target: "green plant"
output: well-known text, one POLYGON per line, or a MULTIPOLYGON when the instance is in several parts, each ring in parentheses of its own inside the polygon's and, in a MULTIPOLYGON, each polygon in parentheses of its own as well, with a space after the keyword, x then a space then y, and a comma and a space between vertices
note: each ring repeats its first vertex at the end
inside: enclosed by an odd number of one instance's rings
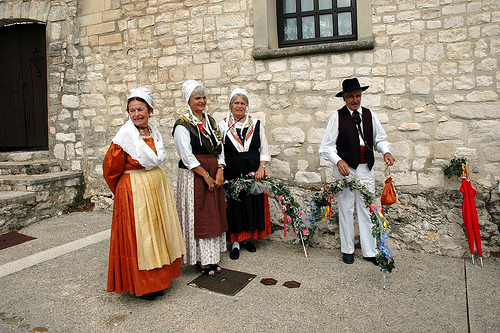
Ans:
POLYGON ((453 176, 461 176, 462 174, 462 164, 467 164, 467 159, 463 157, 459 158, 453 158, 451 159, 449 164, 445 166, 441 167, 445 175, 449 178, 453 176))
POLYGON ((68 204, 68 205, 64 211, 64 213, 68 213, 80 211, 87 211, 92 210, 94 204, 92 203, 90 198, 83 198, 86 190, 86 183, 85 179, 83 175, 81 175, 78 183, 75 187, 76 193, 73 199, 72 203, 68 204))

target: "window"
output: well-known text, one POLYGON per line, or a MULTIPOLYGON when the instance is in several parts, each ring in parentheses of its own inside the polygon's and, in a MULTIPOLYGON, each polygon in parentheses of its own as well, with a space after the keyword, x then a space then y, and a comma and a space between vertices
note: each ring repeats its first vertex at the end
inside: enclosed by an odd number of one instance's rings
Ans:
POLYGON ((301 45, 320 44, 344 41, 352 41, 357 39, 356 10, 356 0, 277 0, 277 7, 278 33, 279 47, 285 47, 301 45))
POLYGON ((253 58, 257 60, 275 58, 326 53, 349 52, 359 50, 372 50, 376 44, 372 29, 372 1, 368 0, 357 1, 353 0, 254 0, 253 18, 254 22, 254 43, 253 58), (285 21, 287 29, 287 39, 285 42, 285 21))

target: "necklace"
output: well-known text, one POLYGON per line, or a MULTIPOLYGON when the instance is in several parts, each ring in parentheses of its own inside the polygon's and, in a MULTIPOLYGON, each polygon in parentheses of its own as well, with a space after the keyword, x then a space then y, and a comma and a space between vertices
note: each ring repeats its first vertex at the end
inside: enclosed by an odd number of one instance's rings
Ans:
POLYGON ((136 127, 139 131, 141 137, 144 138, 150 138, 151 136, 151 130, 149 126, 141 127, 136 126, 136 127), (147 129, 147 134, 146 132, 147 129))

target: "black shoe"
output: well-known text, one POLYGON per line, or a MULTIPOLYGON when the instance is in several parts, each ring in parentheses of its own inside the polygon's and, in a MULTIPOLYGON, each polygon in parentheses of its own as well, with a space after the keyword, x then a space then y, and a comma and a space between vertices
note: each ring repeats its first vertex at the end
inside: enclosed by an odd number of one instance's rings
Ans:
POLYGON ((155 293, 148 293, 146 294, 141 295, 143 296, 140 296, 138 297, 144 300, 152 301, 156 299, 156 297, 155 293))
POLYGON ((343 255, 342 259, 344 263, 349 264, 353 264, 354 262, 354 254, 349 254, 343 253, 343 255))
POLYGON ((230 253, 230 257, 232 260, 236 260, 239 259, 239 252, 240 252, 238 248, 233 248, 230 253))
POLYGON ((157 297, 160 296, 164 296, 164 291, 162 290, 158 290, 160 291, 157 291, 153 293, 151 294, 153 294, 157 297))
POLYGON ((377 257, 363 257, 364 260, 371 262, 376 266, 378 266, 378 264, 376 258, 377 257))
POLYGON ((247 251, 252 252, 256 252, 256 248, 250 241, 246 241, 248 242, 243 243, 243 245, 247 251))

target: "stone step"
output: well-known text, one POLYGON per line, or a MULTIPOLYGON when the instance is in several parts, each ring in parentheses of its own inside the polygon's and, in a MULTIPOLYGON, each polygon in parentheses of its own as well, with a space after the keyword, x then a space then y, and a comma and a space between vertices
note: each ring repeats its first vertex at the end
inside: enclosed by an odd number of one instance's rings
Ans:
POLYGON ((35 151, 24 151, 4 152, 0 152, 0 162, 14 161, 17 162, 27 161, 40 160, 49 160, 49 150, 37 150, 35 151))
POLYGON ((36 221, 60 214, 64 211, 82 189, 80 185, 82 173, 70 171, 60 171, 43 174, 36 174, 30 175, 24 174, 12 175, 14 174, 0 175, 0 234, 9 230, 17 230, 36 221))
POLYGON ((19 175, 0 175, 0 191, 42 191, 47 185, 59 183, 64 183, 63 185, 55 185, 59 187, 71 186, 75 186, 79 181, 82 172, 68 171, 62 171, 60 172, 56 172, 44 174, 27 175, 23 174, 19 175))
POLYGON ((32 192, 16 191, 0 191, 0 207, 4 207, 8 205, 15 204, 23 204, 29 202, 35 202, 36 198, 36 193, 32 192))
POLYGON ((59 162, 54 160, 53 161, 47 160, 37 160, 33 161, 22 161, 16 162, 12 161, 0 162, 0 175, 15 175, 24 174, 29 175, 40 174, 44 174, 54 172, 60 172, 61 170, 59 162))

